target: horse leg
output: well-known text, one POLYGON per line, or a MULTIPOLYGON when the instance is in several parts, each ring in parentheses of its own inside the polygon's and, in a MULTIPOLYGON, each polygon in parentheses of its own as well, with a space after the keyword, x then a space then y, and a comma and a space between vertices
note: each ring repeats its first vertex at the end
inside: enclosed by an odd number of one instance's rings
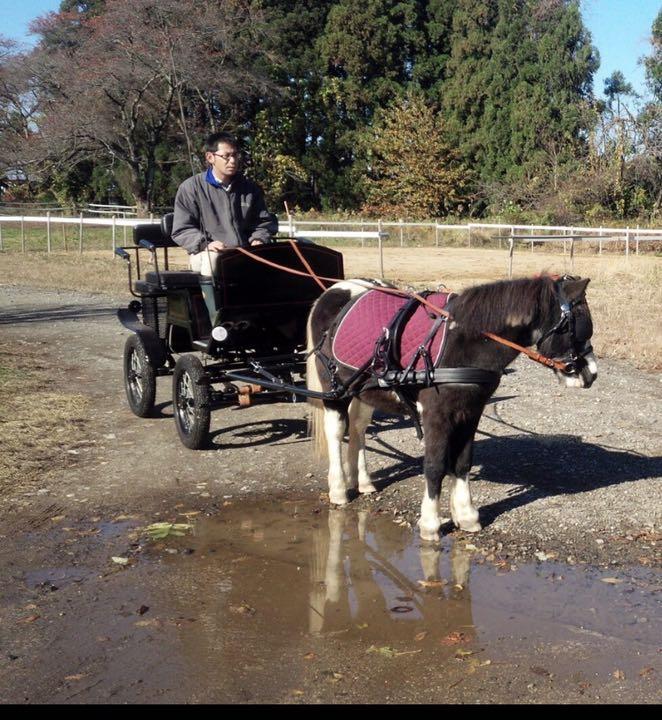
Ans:
POLYGON ((439 529, 442 523, 439 513, 439 502, 442 480, 446 474, 447 466, 447 442, 445 437, 439 442, 435 442, 427 427, 425 431, 426 439, 426 448, 424 466, 424 471, 426 482, 426 487, 421 506, 421 516, 418 522, 421 539, 425 541, 438 542, 440 538, 439 529))
POLYGON ((354 397, 349 407, 349 436, 347 473, 348 479, 348 488, 353 489, 358 488, 360 493, 371 493, 376 491, 367 467, 365 435, 368 426, 372 419, 373 407, 354 397))
POLYGON ((342 449, 347 411, 347 406, 342 407, 336 403, 332 405, 324 403, 324 428, 327 444, 329 466, 328 475, 329 499, 332 504, 343 505, 347 503, 346 484, 342 461, 342 449))
POLYGON ((472 453, 474 436, 477 422, 472 427, 459 429, 459 437, 456 441, 456 447, 460 447, 455 458, 451 457, 451 466, 455 472, 451 475, 450 506, 451 516, 454 524, 462 530, 469 532, 477 532, 481 530, 478 511, 472 503, 471 494, 469 486, 469 473, 472 463, 472 453))

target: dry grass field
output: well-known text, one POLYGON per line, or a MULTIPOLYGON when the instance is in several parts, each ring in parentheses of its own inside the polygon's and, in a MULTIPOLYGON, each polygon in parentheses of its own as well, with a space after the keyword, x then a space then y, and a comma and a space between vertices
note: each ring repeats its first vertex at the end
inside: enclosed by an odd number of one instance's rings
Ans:
MULTIPOLYGON (((526 276, 545 271, 560 273, 569 272, 591 278, 588 295, 595 326, 594 345, 597 355, 624 359, 643 370, 662 370, 662 258, 654 255, 624 255, 608 254, 575 255, 573 268, 568 255, 547 253, 537 248, 533 253, 527 248, 515 252, 512 276, 526 276)), ((0 252, 0 283, 97 292, 128 298, 126 264, 106 250, 92 250, 82 253, 0 252)), ((404 286, 433 287, 441 284, 458 291, 470 285, 506 278, 508 271, 508 255, 505 250, 476 248, 438 247, 389 247, 384 250, 384 277, 404 286)), ((378 277, 381 272, 377 248, 343 247, 346 276, 378 277)), ((171 253, 171 263, 176 267, 186 267, 186 257, 182 251, 171 253)))

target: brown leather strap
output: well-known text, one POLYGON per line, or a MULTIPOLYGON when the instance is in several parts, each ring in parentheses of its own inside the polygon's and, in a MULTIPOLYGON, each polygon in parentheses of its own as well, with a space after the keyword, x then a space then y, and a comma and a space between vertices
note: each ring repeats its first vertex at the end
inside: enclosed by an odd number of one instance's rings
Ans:
MULTIPOLYGON (((294 241, 288 240, 309 272, 295 270, 260 257, 241 247, 237 247, 236 249, 257 261, 270 266, 300 276, 313 277, 323 290, 327 289, 321 281, 336 282, 352 282, 341 278, 332 278, 316 275, 305 259, 294 241)), ((564 372, 567 368, 567 364, 553 359, 492 333, 484 331, 482 335, 496 342, 521 352, 534 361, 549 367, 564 372)), ((372 284, 362 280, 361 285, 366 286, 371 285, 374 290, 403 297, 413 297, 437 314, 452 319, 451 313, 438 307, 417 293, 400 290, 396 288, 389 288, 372 284)))

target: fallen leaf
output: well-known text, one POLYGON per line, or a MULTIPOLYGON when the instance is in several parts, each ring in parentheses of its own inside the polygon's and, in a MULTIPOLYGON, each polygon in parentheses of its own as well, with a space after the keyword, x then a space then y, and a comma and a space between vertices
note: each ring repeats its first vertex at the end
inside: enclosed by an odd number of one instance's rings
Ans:
POLYGON ((77 681, 82 679, 86 677, 88 675, 84 673, 80 673, 80 674, 69 675, 64 677, 64 680, 69 681, 77 681))
POLYGON ((159 627, 162 625, 162 621, 157 618, 152 619, 135 621, 134 626, 137 627, 159 627))
POLYGON ((458 649, 455 653, 455 657, 459 659, 469 656, 476 654, 474 653, 476 652, 462 649, 458 649))
POLYGON ((426 588, 432 588, 443 587, 448 582, 441 580, 418 580, 418 584, 426 588))
POLYGON ((440 640, 440 644, 450 646, 467 642, 467 639, 464 633, 458 632, 452 632, 440 640))
POLYGON ((551 677, 553 675, 549 671, 542 667, 538 666, 532 666, 530 669, 532 672, 538 675, 547 677, 551 677))
POLYGON ((316 659, 316 657, 315 653, 311 652, 310 652, 303 656, 305 661, 311 661, 315 659, 316 659))
POLYGON ((128 565, 129 561, 129 559, 127 558, 115 556, 111 557, 112 563, 113 562, 120 565, 128 565))
POLYGON ((142 604, 138 610, 138 614, 142 616, 143 615, 147 612, 149 611, 149 606, 143 605, 142 604))
POLYGON ((368 627, 369 627, 368 623, 364 623, 357 625, 357 629, 362 630, 367 628, 368 627))
POLYGON ((32 615, 17 621, 20 623, 25 623, 23 624, 31 623, 35 621, 41 617, 40 615, 32 615))
POLYGON ((395 657, 397 653, 396 650, 388 646, 376 647, 378 646, 371 645, 365 653, 377 653, 383 655, 387 657, 395 657))
POLYGON ((256 610, 247 604, 244 603, 240 605, 230 606, 229 608, 230 612, 236 614, 251 615, 255 614, 256 610))
POLYGON ((624 680, 625 679, 625 675, 623 671, 618 669, 612 673, 612 676, 616 679, 620 680, 624 680))
POLYGON ((56 515, 58 516, 51 517, 51 521, 54 522, 59 522, 64 519, 65 519, 66 516, 64 515, 56 515))
POLYGON ((622 579, 620 579, 613 577, 609 577, 605 578, 601 578, 601 581, 605 583, 612 584, 620 584, 624 582, 622 579))
POLYGON ((427 631, 422 631, 415 635, 414 640, 417 642, 424 640, 427 635, 427 631))
POLYGON ((290 694, 293 696, 300 696, 304 695, 304 691, 299 689, 294 689, 290 691, 290 694))
POLYGON ((655 668, 653 667, 647 667, 643 669, 639 672, 639 676, 644 677, 650 675, 650 674, 655 672, 655 668))

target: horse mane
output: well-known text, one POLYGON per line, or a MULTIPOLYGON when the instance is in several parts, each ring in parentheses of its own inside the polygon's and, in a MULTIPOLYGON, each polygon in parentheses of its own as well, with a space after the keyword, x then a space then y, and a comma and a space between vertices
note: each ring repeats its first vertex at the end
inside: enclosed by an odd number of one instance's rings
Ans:
POLYGON ((478 336, 482 331, 499 332, 505 327, 513 324, 531 322, 539 317, 551 304, 554 294, 554 280, 549 274, 530 278, 500 281, 468 288, 453 299, 451 313, 456 321, 461 322, 463 333, 472 336, 478 336))

